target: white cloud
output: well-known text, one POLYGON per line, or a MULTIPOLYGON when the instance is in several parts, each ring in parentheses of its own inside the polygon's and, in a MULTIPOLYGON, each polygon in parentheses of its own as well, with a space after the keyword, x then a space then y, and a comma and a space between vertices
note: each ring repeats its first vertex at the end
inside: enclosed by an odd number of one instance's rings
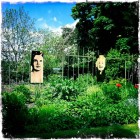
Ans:
POLYGON ((57 22, 57 18, 55 17, 52 19, 56 22, 57 22))
POLYGON ((58 35, 62 35, 62 27, 61 26, 57 28, 50 27, 52 28, 50 28, 52 32, 58 35))
POLYGON ((63 27, 74 28, 75 28, 77 23, 80 21, 78 20, 76 20, 76 21, 70 24, 67 24, 63 27))
POLYGON ((48 23, 43 23, 39 26, 42 28, 48 29, 50 27, 46 24, 48 23))
POLYGON ((47 23, 44 23, 40 25, 40 28, 45 29, 47 29, 54 33, 58 35, 62 35, 62 29, 61 28, 63 27, 60 26, 56 28, 56 27, 49 26, 47 23))
POLYGON ((43 18, 39 18, 39 19, 36 20, 38 21, 43 21, 44 19, 43 18))
MULTIPOLYGON (((62 27, 63 26, 55 27, 50 26, 45 22, 41 24, 40 27, 40 28, 45 29, 47 29, 54 33, 58 35, 62 35, 62 30, 63 32, 62 27)), ((79 20, 76 20, 76 21, 70 24, 66 24, 64 27, 72 28, 75 29, 75 27, 79 20)))

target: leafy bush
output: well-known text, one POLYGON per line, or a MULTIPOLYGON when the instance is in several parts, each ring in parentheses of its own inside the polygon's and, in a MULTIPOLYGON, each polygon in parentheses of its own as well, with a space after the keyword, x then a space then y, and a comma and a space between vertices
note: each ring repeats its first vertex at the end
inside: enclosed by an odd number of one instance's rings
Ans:
POLYGON ((104 113, 104 119, 106 120, 107 124, 107 125, 118 124, 123 124, 136 123, 138 120, 138 106, 132 105, 125 104, 127 103, 122 101, 116 104, 110 104, 106 106, 104 106, 103 113, 104 111, 103 115, 104 113))
POLYGON ((15 93, 16 92, 19 92, 24 94, 26 98, 26 101, 29 101, 31 97, 31 93, 29 89, 24 85, 20 85, 14 88, 15 93))
POLYGON ((80 95, 79 88, 79 87, 76 83, 75 85, 75 81, 72 79, 62 79, 62 77, 54 76, 55 77, 50 77, 49 79, 51 91, 49 92, 52 92, 52 97, 55 98, 61 99, 69 101, 74 100, 79 93, 80 95))
POLYGON ((67 114, 68 108, 68 102, 67 102, 63 100, 54 100, 54 102, 53 103, 49 103, 45 105, 43 105, 39 107, 30 108, 29 111, 29 119, 30 117, 28 124, 29 124, 26 128, 26 130, 30 131, 39 132, 52 132, 58 130, 63 130, 70 129, 71 125, 73 125, 71 118, 72 118, 71 116, 67 114), (31 126, 33 129, 34 130, 30 130, 31 126))
MULTIPOLYGON (((103 126, 115 124, 123 124, 136 123, 138 119, 138 106, 134 104, 131 104, 127 102, 121 98, 120 97, 119 102, 112 102, 114 96, 109 97, 105 95, 101 87, 100 87, 96 85, 92 86, 89 86, 86 91, 82 94, 78 95, 76 99, 74 101, 68 102, 66 100, 62 100, 55 97, 53 101, 46 100, 46 103, 41 97, 39 102, 39 99, 36 107, 35 105, 34 107, 29 109, 29 121, 27 127, 26 125, 26 130, 30 132, 30 131, 36 133, 48 132, 52 132, 60 130, 76 129, 94 127, 99 126, 103 126)), ((110 92, 113 85, 112 85, 110 89, 107 89, 108 93, 110 92)))
POLYGON ((89 86, 86 91, 85 93, 84 91, 84 94, 90 96, 90 95, 94 97, 99 97, 100 95, 100 98, 104 97, 104 95, 102 89, 97 85, 92 85, 94 86, 89 86))
POLYGON ((136 87, 132 84, 133 83, 127 82, 125 89, 125 91, 128 95, 128 98, 133 98, 138 99, 138 88, 134 88, 136 87))
POLYGON ((126 79, 122 78, 118 78, 114 80, 110 79, 111 80, 107 83, 109 84, 116 85, 116 83, 120 83, 121 85, 125 86, 126 82, 127 84, 128 82, 126 79))
POLYGON ((50 85, 54 85, 62 81, 63 80, 62 76, 54 74, 50 75, 48 77, 48 82, 52 84, 50 85))
POLYGON ((132 84, 127 82, 123 79, 112 80, 108 83, 101 83, 96 86, 96 80, 88 75, 84 76, 80 76, 79 80, 68 79, 64 79, 60 76, 52 75, 49 79, 44 88, 36 89, 40 86, 34 86, 34 92, 40 95, 33 94, 37 98, 34 102, 33 106, 29 106, 28 111, 25 104, 26 102, 26 98, 24 93, 28 92, 23 88, 15 88, 12 93, 3 93, 3 106, 4 127, 3 131, 12 134, 18 132, 17 128, 22 128, 21 131, 25 129, 26 131, 34 133, 46 133, 61 130, 75 129, 86 128, 116 124, 123 124, 136 123, 138 119, 138 105, 135 101, 130 99, 137 99, 137 95, 136 90, 132 84), (118 88, 115 83, 120 83, 122 86, 118 88), (89 76, 89 82, 86 78, 89 76))
POLYGON ((76 83, 79 87, 79 90, 82 92, 86 90, 88 86, 95 85, 97 82, 97 78, 92 76, 91 74, 83 74, 85 75, 81 75, 76 79, 76 83))
POLYGON ((130 58, 130 54, 128 53, 121 53, 120 50, 114 49, 110 49, 110 50, 107 55, 108 58, 112 58, 110 59, 108 59, 107 62, 105 71, 106 79, 111 80, 111 79, 122 78, 120 77, 125 78, 125 74, 124 74, 125 72, 125 68, 127 71, 131 69, 134 64, 135 61, 134 60, 132 61, 127 58, 130 58), (125 66, 125 62, 126 60, 126 64, 125 66), (120 58, 122 59, 119 59, 120 58))
POLYGON ((109 83, 105 84, 102 84, 101 87, 104 92, 105 95, 110 98, 114 100, 115 101, 116 99, 116 102, 120 100, 124 100, 132 98, 136 98, 134 99, 138 98, 138 89, 136 88, 135 87, 132 83, 129 82, 124 79, 118 79, 116 80, 110 80, 109 83), (121 86, 122 87, 117 87, 116 84, 120 84, 121 86))
POLYGON ((122 90, 122 87, 117 87, 116 85, 112 84, 102 84, 101 87, 103 91, 105 96, 108 98, 109 98, 114 102, 112 103, 116 103, 121 100, 125 97, 124 94, 125 96, 124 90, 125 92, 124 87, 122 90), (122 91, 123 89, 123 93, 122 91))
POLYGON ((23 93, 18 92, 14 91, 11 93, 6 93, 8 92, 2 93, 2 107, 3 123, 3 132, 5 136, 9 135, 13 135, 17 133, 21 133, 24 129, 24 128, 27 118, 26 119, 28 112, 27 108, 25 104, 26 100, 25 95, 24 97, 23 93))

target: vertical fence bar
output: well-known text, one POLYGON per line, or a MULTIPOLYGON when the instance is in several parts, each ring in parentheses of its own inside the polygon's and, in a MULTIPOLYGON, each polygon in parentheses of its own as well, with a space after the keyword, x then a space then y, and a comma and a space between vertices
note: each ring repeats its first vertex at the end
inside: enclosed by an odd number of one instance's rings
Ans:
POLYGON ((68 56, 68 79, 69 77, 69 54, 68 56))
MULTIPOLYGON (((94 80, 94 56, 92 59, 92 76, 94 80)), ((92 81, 92 86, 93 84, 93 79, 92 81)))
POLYGON ((89 60, 90 62, 89 56, 90 58, 89 51, 89 47, 88 50, 88 75, 89 73, 89 60))
POLYGON ((126 59, 125 61, 125 87, 126 85, 126 59))
MULTIPOLYGON (((132 73, 131 71, 132 75, 132 81, 131 81, 133 84, 133 72, 134 64, 132 64, 132 73)), ((132 63, 133 61, 133 54, 132 56, 132 63)))
POLYGON ((88 85, 88 81, 89 77, 88 79, 89 69, 89 49, 88 47, 87 59, 87 68, 88 66, 87 71, 87 83, 88 85))
POLYGON ((9 92, 10 90, 10 64, 9 66, 9 92))
POLYGON ((83 50, 83 75, 84 73, 84 58, 85 60, 84 55, 84 47, 83 50))
POLYGON ((29 76, 28 81, 30 84, 31 72, 31 67, 29 62, 29 76))
POLYGON ((23 66, 22 77, 22 83, 25 83, 23 82, 24 72, 24 64, 23 66))
POLYGON ((28 81, 30 84, 30 90, 32 86, 32 84, 30 83, 31 75, 31 64, 30 66, 31 58, 31 51, 29 51, 29 77, 28 81))
POLYGON ((17 83, 17 67, 16 69, 16 85, 17 83))
MULTIPOLYGON (((74 79, 74 57, 75 57, 75 55, 73 56, 73 63, 72 66, 73 66, 73 79, 74 79)), ((74 53, 75 54, 75 53, 74 53)))
POLYGON ((64 72, 64 54, 62 54, 62 78, 63 80, 64 72))
POLYGON ((77 55, 78 59, 78 78, 79 76, 79 50, 78 53, 78 57, 77 55))
POLYGON ((16 63, 16 85, 17 83, 17 73, 18 65, 16 61, 16 63))

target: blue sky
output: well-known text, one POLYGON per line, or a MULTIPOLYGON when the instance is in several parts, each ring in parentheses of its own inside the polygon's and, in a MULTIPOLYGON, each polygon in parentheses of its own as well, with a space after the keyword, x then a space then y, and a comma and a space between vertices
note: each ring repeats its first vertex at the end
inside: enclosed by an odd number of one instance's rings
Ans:
POLYGON ((36 20, 36 24, 35 24, 37 28, 48 28, 57 29, 68 24, 69 25, 73 24, 75 22, 71 16, 72 12, 71 10, 72 8, 76 3, 70 3, 54 2, 36 3, 13 3, 15 4, 5 3, 3 1, 2 6, 2 11, 3 11, 7 8, 12 8, 17 9, 21 6, 23 6, 26 11, 28 11, 31 18, 35 18, 36 20))

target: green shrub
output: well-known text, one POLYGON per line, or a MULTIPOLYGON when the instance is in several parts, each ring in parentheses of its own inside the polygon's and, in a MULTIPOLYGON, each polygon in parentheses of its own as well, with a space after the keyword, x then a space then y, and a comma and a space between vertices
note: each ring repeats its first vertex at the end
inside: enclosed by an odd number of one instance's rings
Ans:
POLYGON ((29 121, 27 127, 26 125, 26 130, 30 132, 38 133, 47 132, 45 133, 61 130, 78 129, 83 128, 87 128, 99 126, 106 126, 114 124, 123 124, 136 123, 138 119, 138 108, 137 106, 133 104, 129 104, 128 105, 126 101, 119 100, 121 101, 114 103, 113 104, 111 99, 106 97, 102 92, 101 88, 95 86, 95 91, 93 87, 89 87, 86 92, 85 94, 79 95, 75 101, 68 102, 64 100, 58 99, 53 100, 53 102, 49 101, 44 104, 40 106, 33 106, 35 107, 29 109, 29 121))
POLYGON ((126 81, 126 79, 118 79, 116 80, 110 80, 109 83, 105 84, 102 84, 101 87, 104 92, 105 95, 110 98, 114 100, 115 101, 116 99, 116 102, 120 100, 125 100, 130 98, 134 98, 137 99, 138 97, 138 89, 134 87, 134 85, 130 82, 126 81), (121 87, 117 87, 116 84, 119 84, 117 83, 121 84, 121 87))
POLYGON ((116 49, 110 49, 107 54, 106 56, 107 58, 111 58, 112 59, 108 59, 106 63, 106 67, 105 72, 106 79, 110 80, 112 79, 121 78, 121 77, 125 78, 125 70, 128 71, 131 69, 134 64, 134 62, 137 60, 133 61, 135 60, 132 61, 127 58, 130 58, 131 57, 129 53, 121 53, 121 51, 116 49), (126 64, 125 66, 125 62, 126 60, 126 64), (117 58, 122 58, 120 59, 117 58))
POLYGON ((84 91, 86 90, 88 86, 95 85, 97 82, 97 78, 92 76, 91 74, 83 74, 85 75, 81 75, 76 79, 76 83, 79 87, 79 91, 83 92, 84 91))
POLYGON ((138 120, 138 106, 134 105, 126 104, 126 103, 122 101, 116 104, 110 104, 106 106, 105 105, 103 110, 104 118, 107 122, 107 125, 118 124, 125 124, 136 123, 138 120))
POLYGON ((123 90, 121 88, 123 87, 117 87, 116 85, 112 84, 102 84, 101 87, 103 91, 105 96, 108 98, 110 98, 113 102, 114 103, 118 102, 119 101, 123 98, 121 93, 123 93, 121 91, 123 90))
POLYGON ((100 97, 100 98, 104 97, 104 95, 102 89, 97 85, 92 85, 94 86, 89 86, 85 92, 84 91, 84 95, 86 95, 96 97, 100 97))
POLYGON ((29 130, 31 127, 33 128, 32 124, 33 125, 35 126, 33 130, 33 131, 42 132, 52 132, 58 130, 63 130, 70 129, 71 124, 73 124, 71 120, 71 116, 67 115, 68 107, 68 102, 67 102, 63 100, 54 100, 54 102, 53 103, 49 103, 45 105, 43 105, 39 107, 30 108, 29 111, 29 124, 26 128, 26 130, 31 131, 29 130), (37 117, 34 117, 35 116, 37 117), (32 118, 34 119, 31 119, 32 118))
POLYGON ((14 89, 15 92, 19 92, 24 94, 26 98, 26 101, 29 101, 31 98, 31 93, 29 89, 24 85, 18 85, 20 86, 16 86, 14 89))
POLYGON ((133 98, 138 99, 138 89, 133 86, 135 85, 131 84, 133 83, 127 82, 125 89, 125 91, 128 95, 128 98, 133 98))
POLYGON ((68 101, 75 100, 75 98, 76 98, 79 93, 80 95, 79 88, 79 87, 76 83, 75 85, 75 81, 72 79, 57 79, 55 80, 54 80, 50 83, 51 87, 52 97, 55 98, 66 100, 68 101))
POLYGON ((54 74, 50 75, 48 77, 48 82, 52 84, 50 85, 54 85, 60 82, 60 84, 63 80, 62 76, 54 74))
POLYGON ((123 78, 118 78, 114 80, 110 79, 110 82, 109 80, 108 84, 115 85, 118 83, 119 83, 123 86, 125 86, 125 85, 127 82, 127 80, 123 78))
POLYGON ((2 93, 2 107, 3 123, 3 132, 5 136, 9 135, 13 135, 19 133, 21 133, 24 129, 27 118, 28 111, 26 105, 25 106, 26 99, 24 95, 23 94, 23 93, 18 92, 14 91, 11 93, 6 93, 8 92, 2 93))

